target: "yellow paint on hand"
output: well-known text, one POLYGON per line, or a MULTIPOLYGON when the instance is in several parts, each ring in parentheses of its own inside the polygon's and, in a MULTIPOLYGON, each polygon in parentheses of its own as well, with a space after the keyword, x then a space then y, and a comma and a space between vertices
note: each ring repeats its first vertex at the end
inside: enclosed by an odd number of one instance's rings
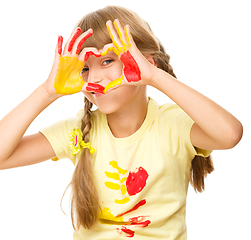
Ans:
POLYGON ((116 86, 121 85, 123 81, 124 75, 123 76, 107 84, 103 92, 105 93, 110 89, 116 86))
POLYGON ((105 182, 105 186, 109 188, 110 189, 116 190, 120 190, 120 185, 116 183, 110 182, 105 182))
POLYGON ((127 173, 127 170, 125 170, 119 167, 116 161, 110 161, 109 164, 110 165, 114 168, 118 170, 119 173, 124 175, 125 174, 127 173))
POLYGON ((105 51, 100 54, 101 56, 105 56, 108 52, 108 51, 112 51, 117 55, 119 56, 119 52, 116 48, 112 47, 109 48, 105 50, 107 51, 105 51))
POLYGON ((118 44, 115 40, 111 31, 110 27, 107 25, 107 28, 113 43, 116 48, 119 49, 119 45, 118 44))
POLYGON ((125 42, 123 40, 122 33, 119 28, 116 19, 114 22, 114 25, 116 29, 119 36, 121 42, 123 46, 122 52, 123 51, 125 51, 127 46, 125 42))
POLYGON ((66 56, 64 57, 60 57, 59 59, 59 63, 54 83, 54 87, 56 91, 57 94, 64 94, 62 95, 73 94, 79 92, 80 92, 84 84, 84 82, 80 74, 84 66, 84 62, 79 60, 77 57, 72 57, 66 56))
POLYGON ((127 41, 128 45, 128 48, 132 47, 131 46, 131 44, 129 36, 126 25, 124 28, 127 41))
POLYGON ((131 200, 127 197, 125 198, 120 200, 116 199, 115 202, 115 203, 120 204, 124 204, 130 201, 131 200))

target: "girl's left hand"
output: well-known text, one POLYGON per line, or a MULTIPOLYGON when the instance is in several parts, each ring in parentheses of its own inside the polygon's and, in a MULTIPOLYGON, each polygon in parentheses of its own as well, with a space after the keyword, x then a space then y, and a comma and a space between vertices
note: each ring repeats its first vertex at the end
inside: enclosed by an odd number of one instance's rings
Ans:
POLYGON ((136 45, 130 33, 130 28, 128 24, 123 29, 120 24, 119 20, 115 19, 114 24, 110 21, 107 22, 107 27, 113 43, 111 44, 107 44, 102 51, 101 55, 106 55, 108 51, 114 51, 115 55, 116 53, 124 65, 123 71, 123 75, 119 78, 111 82, 105 87, 104 92, 105 93, 111 89, 119 87, 125 84, 149 85, 155 74, 158 69, 146 59, 139 50, 136 45))

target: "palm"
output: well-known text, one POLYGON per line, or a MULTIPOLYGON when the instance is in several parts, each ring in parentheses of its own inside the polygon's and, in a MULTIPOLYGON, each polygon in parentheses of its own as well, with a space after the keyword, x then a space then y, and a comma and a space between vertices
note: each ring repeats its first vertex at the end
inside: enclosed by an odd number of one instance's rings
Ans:
POLYGON ((62 52, 62 46, 63 40, 61 36, 58 38, 58 42, 56 54, 55 59, 51 73, 48 80, 48 89, 51 89, 47 92, 52 92, 58 94, 66 95, 69 94, 73 94, 81 91, 84 84, 85 83, 82 78, 81 73, 86 61, 90 55, 94 55, 97 57, 101 56, 97 50, 93 48, 86 48, 80 52, 82 46, 88 37, 89 38, 92 34, 92 30, 88 30, 88 31, 84 33, 79 37, 81 30, 80 28, 77 28, 72 36, 65 46, 63 53, 62 52))
POLYGON ((124 66, 123 71, 123 75, 119 78, 115 80, 108 84, 105 88, 104 93, 106 92, 113 87, 121 85, 124 82, 130 83, 135 82, 133 83, 140 81, 141 79, 141 72, 139 67, 137 63, 132 55, 129 50, 130 50, 132 46, 131 41, 129 35, 127 31, 127 27, 124 28, 124 32, 121 31, 121 28, 115 20, 114 24, 118 34, 119 38, 117 36, 113 28, 109 26, 109 22, 107 25, 108 30, 112 39, 113 45, 114 46, 107 49, 107 50, 101 53, 101 55, 106 55, 108 51, 114 51, 115 54, 117 54, 124 66))

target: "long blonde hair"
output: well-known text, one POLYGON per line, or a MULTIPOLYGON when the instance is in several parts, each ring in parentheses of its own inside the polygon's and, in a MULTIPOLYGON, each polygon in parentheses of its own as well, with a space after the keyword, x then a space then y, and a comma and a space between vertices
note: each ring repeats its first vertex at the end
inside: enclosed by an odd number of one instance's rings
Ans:
MULTIPOLYGON (((132 11, 122 7, 113 6, 109 6, 88 14, 81 19, 77 25, 84 32, 91 28, 93 29, 93 34, 85 43, 82 47, 95 47, 98 49, 102 49, 104 45, 112 42, 106 27, 106 22, 109 20, 113 21, 118 18, 123 28, 126 24, 130 25, 131 34, 137 46, 143 55, 153 57, 158 67, 167 72, 176 78, 176 77, 170 64, 170 56, 166 53, 164 48, 160 41, 156 38, 147 22, 145 21, 132 11)), ((92 166, 90 153, 88 149, 84 149, 80 159, 76 166, 71 183, 72 190, 71 215, 74 229, 77 230, 81 226, 88 229, 92 228, 97 221, 100 209, 98 195, 94 182, 92 174, 92 166)), ((208 173, 213 172, 213 165, 210 157, 206 158, 199 157, 195 157, 192 162, 191 173, 191 182, 196 191, 200 192, 204 190, 204 179, 208 173)), ((91 111, 92 103, 85 97, 85 102, 84 115, 82 121, 82 126, 83 138, 85 142, 89 142, 90 138, 89 132, 91 128, 91 111)))

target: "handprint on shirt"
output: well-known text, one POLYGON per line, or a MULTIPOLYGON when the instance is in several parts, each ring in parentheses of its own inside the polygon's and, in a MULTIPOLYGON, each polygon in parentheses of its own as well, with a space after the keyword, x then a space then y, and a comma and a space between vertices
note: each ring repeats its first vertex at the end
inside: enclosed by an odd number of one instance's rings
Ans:
POLYGON ((124 204, 130 201, 129 195, 130 196, 131 196, 135 195, 143 190, 146 185, 147 177, 148 179, 148 174, 146 170, 142 167, 137 168, 134 172, 130 171, 127 177, 124 177, 128 170, 125 170, 119 167, 116 161, 110 161, 109 165, 110 165, 118 171, 118 173, 105 171, 105 175, 109 178, 118 181, 116 182, 111 182, 109 181, 105 182, 105 186, 113 190, 120 190, 124 198, 120 199, 116 199, 114 203, 120 204, 124 204))
MULTIPOLYGON (((115 204, 125 204, 130 201, 130 197, 135 195, 142 191, 146 185, 146 182, 149 176, 146 170, 142 167, 137 168, 135 171, 130 171, 127 176, 128 171, 119 167, 116 161, 110 161, 109 164, 117 171, 111 172, 105 171, 105 175, 113 181, 107 181, 104 183, 106 187, 112 190, 118 191, 120 190, 123 196, 122 199, 115 199, 115 204)), ((139 201, 136 205, 127 211, 120 214, 116 216, 113 215, 110 209, 106 207, 102 209, 102 212, 100 218, 100 223, 105 224, 124 225, 116 230, 120 234, 124 233, 126 237, 133 237, 136 232, 128 228, 128 226, 146 227, 152 222, 146 219, 150 216, 138 216, 130 218, 126 221, 122 217, 127 214, 136 210, 146 204, 146 200, 144 199, 139 201)))

